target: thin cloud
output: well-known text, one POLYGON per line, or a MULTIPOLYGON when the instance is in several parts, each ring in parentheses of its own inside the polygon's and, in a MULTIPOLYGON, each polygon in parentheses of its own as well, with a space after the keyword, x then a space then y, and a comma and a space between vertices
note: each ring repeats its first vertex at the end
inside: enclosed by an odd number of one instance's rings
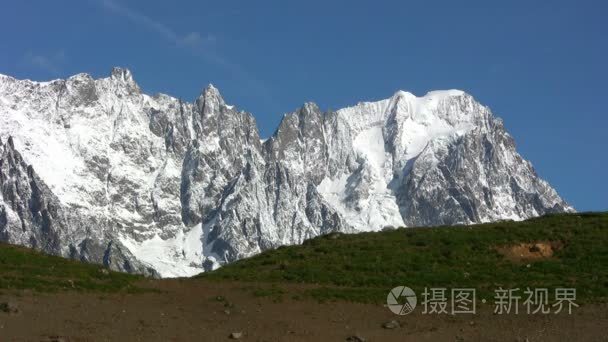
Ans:
POLYGON ((43 70, 51 74, 56 75, 61 74, 61 65, 65 62, 66 58, 65 52, 61 50, 49 55, 36 54, 31 51, 26 53, 24 57, 24 61, 28 64, 43 70))
POLYGON ((179 41, 180 45, 193 49, 201 48, 205 46, 209 46, 215 43, 216 37, 211 34, 207 34, 204 38, 200 33, 196 32, 191 32, 184 37, 179 41))
POLYGON ((111 12, 127 19, 136 25, 144 28, 156 34, 178 47, 189 49, 191 53, 209 59, 214 62, 227 67, 231 64, 212 50, 209 43, 215 42, 215 37, 209 33, 205 38, 198 32, 191 32, 183 36, 179 34, 174 30, 165 24, 146 15, 140 12, 125 6, 114 0, 101 0, 102 6, 111 12))
POLYGON ((202 35, 198 32, 190 32, 185 35, 181 35, 167 25, 144 14, 134 9, 125 6, 114 0, 100 0, 102 6, 111 12, 127 19, 134 24, 153 32, 178 47, 187 49, 194 55, 204 58, 213 63, 226 69, 244 81, 251 88, 265 98, 268 103, 278 108, 264 83, 254 77, 238 64, 232 62, 217 52, 214 46, 217 40, 215 36, 211 34, 202 35))
POLYGON ((179 39, 178 35, 173 30, 161 23, 143 14, 122 5, 112 0, 102 0, 101 3, 105 8, 117 14, 125 17, 136 24, 143 26, 157 33, 167 39, 176 43, 178 43, 179 39))

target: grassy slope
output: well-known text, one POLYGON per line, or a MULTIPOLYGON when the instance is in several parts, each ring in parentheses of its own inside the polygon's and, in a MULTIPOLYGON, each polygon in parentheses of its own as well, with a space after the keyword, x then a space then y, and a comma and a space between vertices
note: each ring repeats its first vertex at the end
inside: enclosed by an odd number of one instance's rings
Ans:
MULTIPOLYGON (((532 287, 576 287, 580 301, 608 301, 608 213, 590 213, 588 214, 553 215, 521 222, 505 222, 462 227, 410 228, 385 232, 322 236, 308 241, 300 246, 282 247, 226 266, 216 271, 198 276, 203 279, 254 282, 249 288, 258 296, 280 296, 286 292, 280 285, 287 283, 299 283, 319 285, 305 288, 305 293, 319 299, 342 299, 367 302, 384 302, 388 290, 397 285, 408 285, 418 293, 425 287, 475 287, 479 298, 491 299, 494 288, 532 287), (512 262, 497 253, 494 247, 521 242, 549 241, 561 241, 564 246, 553 258, 522 263, 512 262)), ((113 292, 118 291, 137 292, 145 290, 134 285, 144 277, 106 271, 98 266, 42 254, 26 248, 0 244, 0 289, 30 289, 38 291, 92 291, 113 292)))
POLYGON ((88 264, 40 253, 31 249, 5 244, 0 244, 0 289, 13 290, 28 289, 45 292, 66 290, 75 291, 89 291, 112 292, 118 291, 137 292, 143 290, 132 284, 143 277, 127 274, 108 271, 97 265, 88 264))
POLYGON ((407 285, 418 293, 425 287, 472 287, 477 289, 477 298, 492 299, 496 288, 535 288, 576 287, 579 301, 606 301, 608 297, 608 213, 584 213, 586 214, 551 215, 526 221, 483 224, 464 227, 410 228, 378 233, 364 233, 352 235, 324 236, 307 241, 301 246, 282 247, 226 266, 198 277, 206 279, 248 281, 279 284, 286 282, 322 285, 308 291, 315 297, 321 299, 342 299, 369 302, 384 302, 389 289, 399 285, 407 285), (539 241, 560 241, 564 247, 551 258, 532 262, 515 262, 507 260, 495 250, 496 246, 539 241))

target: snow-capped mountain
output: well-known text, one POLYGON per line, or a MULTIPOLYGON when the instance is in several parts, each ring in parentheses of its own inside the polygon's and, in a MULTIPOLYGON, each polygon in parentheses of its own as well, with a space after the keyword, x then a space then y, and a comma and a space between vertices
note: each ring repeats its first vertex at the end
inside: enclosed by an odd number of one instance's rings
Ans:
POLYGON ((142 93, 128 69, 114 68, 109 78, 94 79, 85 73, 63 80, 36 82, 0 75, 0 239, 69 257, 108 265, 114 269, 164 276, 189 276, 284 244, 297 244, 318 235, 334 231, 351 232, 379 230, 389 226, 448 225, 509 219, 519 220, 551 212, 573 211, 516 151, 513 140, 499 119, 465 92, 454 90, 431 92, 420 98, 401 90, 386 100, 362 103, 333 112, 322 112, 312 102, 285 116, 273 136, 262 142, 253 116, 226 104, 219 91, 210 84, 192 104, 162 94, 151 96, 142 93))

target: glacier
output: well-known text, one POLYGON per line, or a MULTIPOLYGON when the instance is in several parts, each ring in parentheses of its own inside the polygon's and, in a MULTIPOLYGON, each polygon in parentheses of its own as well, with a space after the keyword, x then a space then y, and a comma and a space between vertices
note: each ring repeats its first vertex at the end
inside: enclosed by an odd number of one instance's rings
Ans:
POLYGON ((335 111, 322 112, 313 102, 285 115, 272 137, 261 139, 253 115, 226 103, 218 89, 209 84, 192 103, 163 94, 144 95, 128 69, 114 68, 109 77, 96 79, 82 73, 63 80, 37 82, 0 75, 0 240, 36 248, 56 255, 103 264, 116 270, 166 277, 191 276, 278 246, 301 243, 306 239, 332 232, 354 233, 403 226, 455 225, 511 219, 520 220, 549 213, 574 211, 516 150, 514 140, 506 131, 501 120, 469 94, 459 90, 433 91, 419 97, 400 90, 387 99, 361 103, 335 111))

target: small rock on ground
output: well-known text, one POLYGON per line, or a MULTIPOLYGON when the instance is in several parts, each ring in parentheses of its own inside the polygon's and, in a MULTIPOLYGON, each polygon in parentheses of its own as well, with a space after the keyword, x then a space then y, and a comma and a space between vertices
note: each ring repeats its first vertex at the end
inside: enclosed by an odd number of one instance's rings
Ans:
POLYGON ((9 302, 4 302, 0 303, 0 311, 6 313, 11 314, 15 314, 19 313, 19 310, 16 304, 9 302))
POLYGON ((395 329, 400 327, 400 325, 398 321, 392 320, 393 321, 386 322, 381 326, 386 329, 395 329))
POLYGON ((229 336, 229 338, 234 339, 238 339, 242 338, 243 334, 242 332, 232 332, 229 336))

